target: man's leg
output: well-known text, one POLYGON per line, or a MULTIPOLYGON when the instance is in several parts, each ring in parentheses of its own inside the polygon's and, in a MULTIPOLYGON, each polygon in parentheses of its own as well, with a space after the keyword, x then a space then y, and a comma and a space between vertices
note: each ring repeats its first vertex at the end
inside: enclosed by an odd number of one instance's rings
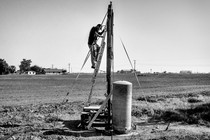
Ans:
POLYGON ((95 68, 95 62, 96 64, 95 60, 95 56, 94 51, 95 53, 94 49, 94 45, 88 45, 90 50, 91 55, 91 59, 92 67, 90 68, 95 68))
POLYGON ((95 54, 96 58, 96 62, 97 61, 100 48, 101 47, 97 44, 95 45, 96 47, 96 56, 95 54))

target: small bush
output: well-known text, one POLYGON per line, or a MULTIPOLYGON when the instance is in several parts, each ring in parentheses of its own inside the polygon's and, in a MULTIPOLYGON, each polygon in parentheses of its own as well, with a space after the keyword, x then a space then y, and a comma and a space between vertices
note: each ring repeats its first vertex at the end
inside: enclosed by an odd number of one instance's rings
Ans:
POLYGON ((141 108, 137 106, 133 106, 132 109, 131 115, 137 117, 142 117, 143 115, 152 116, 152 113, 150 109, 148 108, 141 108))
POLYGON ((188 101, 190 103, 196 103, 201 102, 203 101, 195 98, 189 98, 188 101))
POLYGON ((147 97, 149 96, 145 97, 140 97, 136 99, 139 101, 146 101, 152 103, 157 102, 157 98, 153 96, 147 97))
POLYGON ((51 123, 57 121, 61 121, 61 119, 56 116, 49 115, 45 117, 45 122, 47 123, 51 123))
POLYGON ((143 115, 141 110, 138 110, 134 109, 133 111, 132 109, 131 115, 137 117, 141 117, 143 115))

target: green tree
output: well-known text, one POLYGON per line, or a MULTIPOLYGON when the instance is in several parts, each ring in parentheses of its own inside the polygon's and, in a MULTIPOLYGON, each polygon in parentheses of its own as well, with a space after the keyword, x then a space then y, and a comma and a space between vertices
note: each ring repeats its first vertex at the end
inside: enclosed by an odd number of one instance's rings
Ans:
POLYGON ((20 72, 23 73, 30 70, 30 66, 32 61, 29 59, 30 60, 23 59, 21 62, 20 66, 19 64, 20 72))
POLYGON ((62 73, 66 73, 68 71, 64 69, 63 68, 62 73))
POLYGON ((9 73, 9 65, 7 63, 4 59, 0 59, 0 75, 7 74, 9 73))
POLYGON ((30 70, 34 71, 38 74, 44 74, 44 69, 36 65, 33 66, 32 67, 31 65, 30 70))
POLYGON ((16 67, 14 65, 10 65, 12 66, 9 66, 9 73, 14 73, 16 71, 16 67))

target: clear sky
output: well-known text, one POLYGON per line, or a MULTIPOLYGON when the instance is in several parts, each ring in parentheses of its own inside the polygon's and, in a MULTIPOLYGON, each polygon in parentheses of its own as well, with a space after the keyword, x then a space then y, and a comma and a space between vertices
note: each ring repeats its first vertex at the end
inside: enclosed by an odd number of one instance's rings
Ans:
MULTIPOLYGON (((123 69, 131 69, 130 65, 122 46, 120 42, 120 37, 125 45, 132 62, 136 59, 136 69, 143 72, 160 72, 164 71, 171 72, 178 72, 181 70, 191 70, 194 72, 210 72, 210 4, 210 0, 117 0, 113 0, 114 20, 114 67, 115 71, 123 69)), ((108 5, 111 2, 107 0, 0 0, 0 57, 6 60, 9 65, 14 65, 19 69, 21 59, 32 59, 32 65, 36 65, 47 68, 54 66, 54 68, 63 68, 68 70, 68 64, 70 63, 72 72, 79 72, 88 51, 87 39, 91 27, 101 22, 106 14, 108 5)), ((92 72, 90 58, 82 71, 84 72, 92 72)), ((105 71, 105 64, 106 57, 105 54, 100 68, 105 71)))

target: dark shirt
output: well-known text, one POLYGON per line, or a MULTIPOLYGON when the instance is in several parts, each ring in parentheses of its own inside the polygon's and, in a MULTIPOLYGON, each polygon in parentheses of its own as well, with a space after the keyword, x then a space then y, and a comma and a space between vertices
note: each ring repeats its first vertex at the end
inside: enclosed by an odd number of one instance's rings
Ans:
POLYGON ((88 45, 92 45, 97 39, 97 34, 102 35, 104 31, 100 32, 97 30, 97 27, 92 27, 89 34, 88 45))

